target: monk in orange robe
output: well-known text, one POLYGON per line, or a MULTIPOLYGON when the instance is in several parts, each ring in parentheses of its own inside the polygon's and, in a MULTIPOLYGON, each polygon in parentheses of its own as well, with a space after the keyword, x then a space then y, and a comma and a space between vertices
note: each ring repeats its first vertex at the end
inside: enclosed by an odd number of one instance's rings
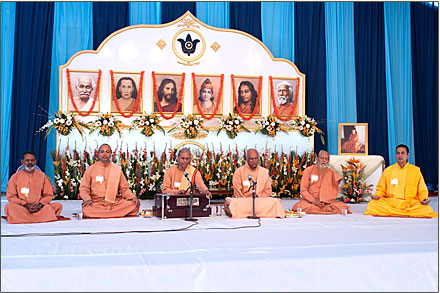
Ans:
POLYGON ((60 203, 49 203, 53 198, 52 186, 44 173, 36 169, 36 155, 32 152, 26 152, 23 156, 21 162, 24 168, 13 175, 8 182, 7 193, 7 198, 8 202, 5 206, 5 212, 8 223, 32 223, 56 221, 61 212, 63 207, 60 203))
POLYGON ((209 197, 212 196, 210 192, 204 183, 200 173, 198 170, 190 165, 191 159, 191 151, 187 148, 183 148, 178 152, 177 161, 178 165, 173 166, 166 170, 164 177, 163 184, 162 193, 183 194, 189 194, 190 191, 191 184, 183 173, 186 172, 193 183, 200 193, 209 197))
POLYGON ((303 174, 300 187, 301 197, 300 201, 293 206, 292 210, 297 211, 299 207, 307 214, 341 214, 341 209, 346 209, 349 214, 351 209, 345 204, 336 200, 339 193, 339 185, 342 178, 339 174, 335 172, 328 166, 329 160, 329 154, 326 150, 321 150, 318 155, 318 159, 317 164, 306 168, 303 174))
POLYGON ((360 138, 355 129, 353 129, 352 132, 349 137, 348 141, 347 141, 341 146, 342 152, 349 153, 356 153, 361 149, 362 145, 360 138))
POLYGON ((372 200, 368 204, 365 215, 404 217, 421 217, 438 218, 438 216, 429 205, 428 191, 419 167, 417 167, 408 163, 409 149, 406 145, 398 145, 396 148, 396 157, 397 163, 386 168, 380 179, 376 188, 376 193, 372 196, 372 200))
POLYGON ((233 218, 242 218, 254 215, 253 214, 252 199, 253 191, 252 184, 255 184, 255 194, 256 198, 255 205, 255 214, 259 217, 268 217, 266 218, 278 217, 285 218, 285 213, 280 200, 275 198, 271 198, 272 190, 272 181, 269 175, 268 169, 259 166, 259 154, 257 150, 253 149, 248 149, 246 159, 247 164, 237 169, 234 173, 233 178, 234 198, 227 197, 225 204, 225 211, 227 215, 233 218))
POLYGON ((100 146, 98 153, 100 160, 86 170, 83 177, 79 188, 80 196, 83 200, 82 207, 84 218, 113 218, 129 216, 136 216, 139 210, 140 203, 136 196, 131 191, 129 185, 120 167, 110 162, 112 152, 111 148, 107 143, 100 146))

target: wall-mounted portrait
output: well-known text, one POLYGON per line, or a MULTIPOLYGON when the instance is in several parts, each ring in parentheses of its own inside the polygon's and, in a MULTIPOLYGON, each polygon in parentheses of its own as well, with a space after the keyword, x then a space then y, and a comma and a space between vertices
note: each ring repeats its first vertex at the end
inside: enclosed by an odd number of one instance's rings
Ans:
POLYGON ((339 123, 339 135, 338 154, 341 155, 347 154, 354 155, 368 155, 368 123, 339 123))
POLYGON ((233 100, 233 113, 238 114, 244 118, 257 117, 261 117, 261 95, 262 77, 254 76, 233 76, 231 79, 232 86, 231 86, 233 93, 232 92, 233 100))
POLYGON ((274 77, 269 79, 270 97, 270 113, 283 121, 291 120, 294 116, 298 116, 299 110, 298 99, 299 93, 298 93, 300 78, 287 78, 274 77))
POLYGON ((67 105, 68 105, 67 110, 73 112, 81 112, 82 114, 90 112, 91 113, 98 113, 100 110, 100 84, 98 84, 99 71, 87 71, 69 70, 66 72, 68 81, 71 80, 67 84, 68 88, 67 92, 68 92, 67 96, 68 100, 67 105))
POLYGON ((192 91, 193 101, 193 114, 198 114, 202 115, 206 119, 211 119, 214 117, 220 117, 223 113, 223 80, 222 75, 193 75, 192 85, 193 85, 192 91))
POLYGON ((182 81, 184 80, 182 74, 164 74, 158 73, 152 72, 153 79, 152 77, 153 87, 152 85, 153 93, 153 108, 155 113, 160 113, 163 117, 162 113, 170 113, 183 114, 183 88, 182 81))
POLYGON ((143 73, 125 72, 111 72, 111 112, 114 113, 128 114, 132 113, 137 114, 142 114, 143 99, 143 95, 142 91, 141 80, 143 81, 143 73))

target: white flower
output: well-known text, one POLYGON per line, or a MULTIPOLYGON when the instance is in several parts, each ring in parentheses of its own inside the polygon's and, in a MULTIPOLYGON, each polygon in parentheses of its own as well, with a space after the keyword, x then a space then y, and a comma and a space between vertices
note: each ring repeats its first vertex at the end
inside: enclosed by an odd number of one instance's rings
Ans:
POLYGON ((230 120, 229 119, 228 124, 232 125, 233 123, 234 122, 230 120))
POLYGON ((306 124, 306 128, 310 128, 310 124, 306 124))
POLYGON ((188 128, 189 126, 188 122, 185 121, 182 125, 183 128, 188 128))
MULTIPOLYGON (((140 120, 139 123, 140 126, 143 126, 144 125, 144 121, 142 120, 140 120)), ((145 123, 148 127, 149 123, 147 120, 145 123)))
POLYGON ((306 124, 305 123, 305 121, 303 120, 299 123, 302 125, 306 124))
POLYGON ((193 124, 194 122, 194 126, 195 124, 196 126, 200 123, 199 122, 198 120, 194 120, 193 124))
POLYGON ((227 131, 231 131, 233 127, 231 125, 227 125, 226 128, 227 131))
POLYGON ((272 126, 268 126, 267 129, 269 131, 271 131, 273 129, 272 126))
POLYGON ((60 118, 55 118, 54 120, 54 124, 58 124, 60 120, 58 119, 60 118))
POLYGON ((109 127, 113 127, 114 126, 114 122, 111 122, 111 120, 108 124, 109 127))
POLYGON ((299 130, 303 130, 303 127, 301 126, 300 125, 299 130))
POLYGON ((70 115, 68 115, 67 118, 67 120, 72 120, 72 116, 70 115))
POLYGON ((114 122, 114 118, 112 117, 110 117, 109 120, 110 122, 114 122))
POLYGON ((67 120, 66 123, 67 126, 69 126, 73 123, 72 122, 71 120, 67 120))
POLYGON ((49 127, 53 125, 53 122, 50 120, 49 120, 46 125, 48 126, 46 127, 49 127))
POLYGON ((95 123, 95 127, 100 127, 102 125, 100 121, 98 121, 95 123))
POLYGON ((108 121, 107 120, 103 120, 102 124, 103 122, 103 125, 107 125, 108 123, 108 121))
POLYGON ((64 199, 68 199, 68 195, 67 194, 63 196, 64 199))
POLYGON ((240 124, 240 121, 236 119, 235 122, 235 124, 238 124, 236 125, 240 124))
POLYGON ((150 118, 150 123, 154 123, 155 122, 153 118, 150 118))
POLYGON ((273 128, 275 126, 275 122, 272 122, 271 125, 273 128))
POLYGON ((63 183, 63 179, 61 179, 57 181, 58 186, 62 187, 63 183))
POLYGON ((197 124, 195 128, 198 130, 200 130, 201 127, 198 125, 197 124))
POLYGON ((60 123, 63 124, 65 123, 65 119, 60 119, 60 123))

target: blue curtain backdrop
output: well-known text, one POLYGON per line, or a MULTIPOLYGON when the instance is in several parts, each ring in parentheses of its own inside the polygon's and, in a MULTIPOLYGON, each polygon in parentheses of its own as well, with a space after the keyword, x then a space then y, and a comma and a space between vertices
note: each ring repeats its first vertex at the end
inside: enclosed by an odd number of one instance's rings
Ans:
POLYGON ((408 145, 410 151, 409 162, 414 164, 414 147, 412 85, 411 52, 410 11, 410 2, 395 2, 397 3, 385 2, 384 7, 385 41, 386 87, 387 89, 388 131, 390 164, 396 163, 395 152, 395 147, 402 143, 408 145))
POLYGON ((129 2, 129 25, 147 24, 156 25, 161 24, 161 2, 129 2))
POLYGON ((93 17, 92 21, 93 25, 93 48, 96 50, 103 40, 112 33, 116 31, 129 25, 129 2, 93 2, 93 17))
MULTIPOLYGON (((125 26, 142 23, 151 24, 165 23, 173 20, 189 10, 203 21, 213 26, 243 30, 264 41, 275 57, 281 57, 294 61, 300 71, 306 74, 306 114, 321 122, 318 126, 327 133, 327 121, 331 120, 331 116, 343 117, 348 112, 357 114, 357 122, 369 122, 369 153, 382 155, 387 163, 395 161, 394 149, 396 144, 403 142, 411 146, 410 161, 420 166, 427 182, 438 186, 438 180, 438 8, 422 3, 380 2, 376 3, 270 2, 196 2, 156 2, 92 3, 86 2, 26 3, 2 2, 2 103, 2 192, 6 189, 7 174, 14 172, 19 163, 21 155, 28 148, 37 152, 40 166, 50 166, 50 158, 43 158, 56 147, 54 135, 45 142, 43 134, 34 135, 35 131, 47 121, 39 106, 53 114, 57 110, 58 66, 76 52, 85 49, 96 48, 108 35, 125 26), (354 84, 348 78, 355 78, 356 89, 350 110, 339 106, 334 114, 327 113, 327 102, 331 105, 340 101, 340 97, 327 97, 327 80, 331 81, 329 86, 343 89, 343 98, 347 96, 347 84, 354 84), (339 43, 352 64, 345 60, 342 68, 333 68, 339 53, 331 50, 326 51, 326 29, 328 38, 333 35, 332 43, 339 43), (327 76, 325 68, 332 68, 337 71, 337 76, 327 76), (16 5, 16 15, 6 8, 16 5), (342 8, 353 6, 353 15, 342 8), (348 66, 354 73, 345 78, 348 66), (7 23, 15 24, 14 29, 5 28, 7 23), (354 59, 351 55, 350 47, 354 48, 354 59), (63 21, 71 25, 63 27, 63 21)), ((326 149, 337 143, 337 135, 326 135, 326 145, 322 145, 319 136, 315 136, 315 150, 326 149)), ((339 119, 335 123, 344 122, 339 119)))
POLYGON ((10 149, 10 168, 9 172, 11 176, 20 164, 22 154, 28 150, 33 150, 37 156, 37 162, 43 171, 45 169, 46 153, 46 142, 43 134, 35 134, 40 127, 47 122, 47 117, 42 116, 41 109, 48 109, 49 104, 51 59, 52 49, 53 21, 54 3, 34 2, 17 2, 16 8, 15 39, 14 44, 15 52, 14 59, 11 114, 11 126, 10 149))
MULTIPOLYGON (((353 3, 349 2, 325 2, 325 9, 326 47, 327 61, 326 65, 327 88, 327 128, 329 137, 338 138, 338 123, 353 123, 357 122, 356 111, 356 90, 355 67, 354 44, 353 21, 353 3)), ((338 154, 338 141, 334 139, 330 139, 328 143, 328 151, 333 154, 338 154)))
MULTIPOLYGON (((82 50, 91 50, 93 46, 93 39, 92 21, 83 21, 92 17, 92 2, 55 2, 54 14, 53 47, 58 49, 52 51, 52 61, 50 83, 49 113, 56 113, 59 109, 59 67, 67 62, 72 55, 82 50)), ((56 149, 56 131, 51 131, 47 139, 46 168, 46 174, 53 179, 54 173, 54 169, 51 156, 50 151, 56 149)))
POLYGON ((203 22, 209 25, 214 27, 227 29, 229 28, 230 16, 229 12, 230 8, 229 2, 196 2, 197 18, 203 22))
POLYGON ((161 20, 163 24, 166 23, 173 21, 181 16, 189 10, 195 17, 196 15, 196 7, 195 2, 162 2, 161 15, 161 20))
POLYGON ((325 145, 322 144, 320 137, 316 135, 314 141, 314 147, 316 152, 322 149, 327 149, 328 144, 327 133, 327 125, 326 121, 327 117, 326 80, 326 66, 325 31, 324 25, 325 21, 324 7, 324 3, 316 3, 297 2, 295 9, 295 32, 294 36, 295 40, 295 62, 299 70, 306 75, 306 80, 305 84, 306 88, 306 113, 309 117, 313 117, 320 123, 317 125, 324 133, 325 145))
MULTIPOLYGON (((438 53, 438 8, 434 8, 427 6, 422 3, 411 3, 411 38, 413 83, 414 127, 414 140, 416 143, 414 152, 416 161, 420 166, 426 182, 431 184, 438 181, 438 101, 438 53)), ((431 185, 429 189, 434 189, 431 185)))
POLYGON ((13 74, 14 43, 15 21, 15 2, 2 2, 1 5, 1 83, 1 158, 2 165, 1 172, 1 190, 4 191, 6 190, 9 177, 10 136, 11 132, 11 102, 13 74))
POLYGON ((354 30, 355 52, 356 84, 356 94, 357 122, 362 123, 368 123, 369 140, 368 143, 368 152, 371 154, 381 154, 384 158, 387 165, 389 164, 388 142, 387 109, 385 67, 384 18, 383 3, 377 2, 366 3, 357 1, 354 5, 354 30))
POLYGON ((230 2, 230 28, 243 31, 248 33, 260 40, 262 40, 261 25, 261 2, 230 2))
POLYGON ((261 19, 262 39, 263 43, 267 46, 275 58, 284 58, 294 62, 294 47, 295 43, 294 32, 294 25, 295 21, 294 14, 294 9, 295 5, 294 2, 261 2, 261 19))

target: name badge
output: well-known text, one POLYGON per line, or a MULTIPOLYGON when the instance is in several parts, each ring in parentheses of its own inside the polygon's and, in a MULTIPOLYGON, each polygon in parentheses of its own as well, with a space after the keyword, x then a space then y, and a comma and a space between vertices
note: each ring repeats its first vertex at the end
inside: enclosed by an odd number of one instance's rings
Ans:
POLYGON ((30 189, 26 187, 22 187, 21 189, 21 193, 27 197, 29 193, 30 189))
POLYGON ((312 175, 311 178, 311 182, 317 182, 319 178, 318 175, 312 175))
POLYGON ((249 180, 244 180, 242 184, 243 184, 243 186, 247 187, 251 187, 249 186, 251 185, 249 180))
POLYGON ((98 183, 102 184, 104 180, 104 177, 102 176, 96 176, 96 182, 100 182, 98 183))
POLYGON ((174 186, 175 188, 179 188, 180 186, 180 182, 174 182, 174 186))
POLYGON ((398 185, 398 179, 397 178, 393 178, 392 180, 391 178, 391 185, 398 185))

